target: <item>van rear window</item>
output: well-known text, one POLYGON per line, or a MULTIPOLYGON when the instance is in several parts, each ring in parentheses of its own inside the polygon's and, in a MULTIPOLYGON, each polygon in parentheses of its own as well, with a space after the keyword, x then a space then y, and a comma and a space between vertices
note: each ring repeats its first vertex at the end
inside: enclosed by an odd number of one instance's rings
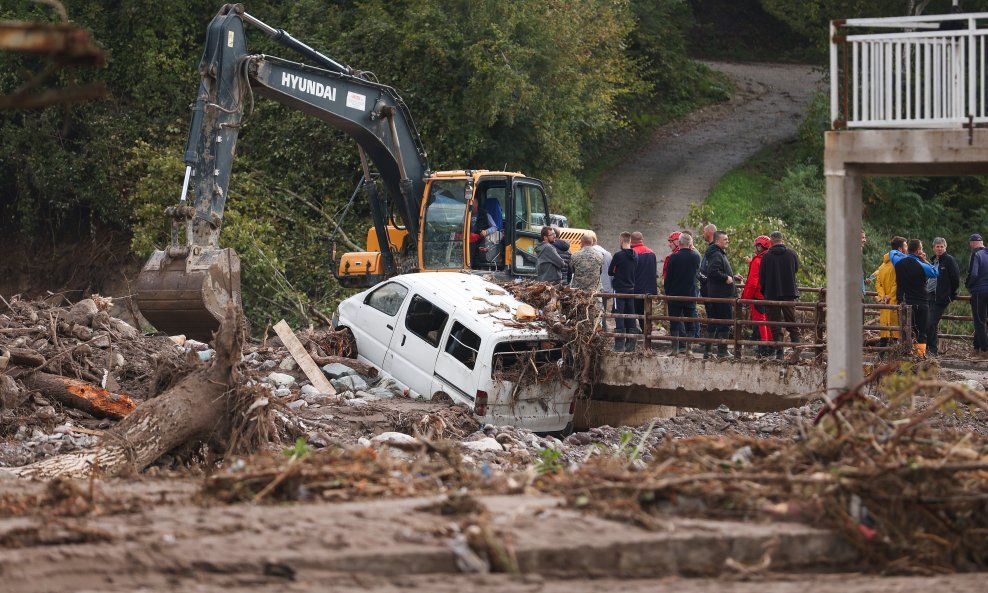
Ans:
POLYGON ((539 382, 550 377, 557 378, 562 368, 563 352, 562 343, 551 340, 515 340, 498 343, 493 354, 492 379, 514 382, 522 381, 526 382, 539 382))

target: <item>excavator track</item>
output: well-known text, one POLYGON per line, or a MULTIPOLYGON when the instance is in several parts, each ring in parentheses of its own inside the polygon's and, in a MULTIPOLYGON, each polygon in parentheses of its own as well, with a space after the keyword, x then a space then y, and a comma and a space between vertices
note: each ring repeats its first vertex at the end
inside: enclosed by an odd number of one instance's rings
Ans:
POLYGON ((205 342, 211 340, 227 305, 231 301, 241 306, 241 280, 239 255, 231 248, 204 248, 192 246, 187 257, 170 257, 166 251, 156 251, 142 269, 137 282, 137 302, 141 313, 157 330, 171 335, 183 334, 187 337, 205 342))

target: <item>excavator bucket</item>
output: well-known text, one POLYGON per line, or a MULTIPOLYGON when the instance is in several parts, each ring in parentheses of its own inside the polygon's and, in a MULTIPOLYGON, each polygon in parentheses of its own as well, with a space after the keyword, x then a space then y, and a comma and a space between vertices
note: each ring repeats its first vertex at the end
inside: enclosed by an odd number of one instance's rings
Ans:
POLYGON ((141 313, 158 330, 172 335, 183 334, 190 338, 206 342, 212 339, 212 334, 218 327, 226 306, 231 300, 241 306, 241 278, 239 257, 232 248, 207 248, 194 246, 187 249, 188 256, 170 257, 166 251, 156 251, 142 269, 137 282, 137 302, 141 313))

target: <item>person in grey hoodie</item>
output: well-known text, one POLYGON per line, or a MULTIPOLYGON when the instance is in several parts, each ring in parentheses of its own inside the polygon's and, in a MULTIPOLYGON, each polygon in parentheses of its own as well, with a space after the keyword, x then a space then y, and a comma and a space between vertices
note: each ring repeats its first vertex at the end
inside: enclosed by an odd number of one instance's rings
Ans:
POLYGON ((546 226, 541 229, 541 237, 542 241, 535 249, 537 256, 537 280, 554 283, 561 283, 565 277, 564 272, 566 265, 558 250, 554 245, 556 238, 555 230, 552 227, 546 226))

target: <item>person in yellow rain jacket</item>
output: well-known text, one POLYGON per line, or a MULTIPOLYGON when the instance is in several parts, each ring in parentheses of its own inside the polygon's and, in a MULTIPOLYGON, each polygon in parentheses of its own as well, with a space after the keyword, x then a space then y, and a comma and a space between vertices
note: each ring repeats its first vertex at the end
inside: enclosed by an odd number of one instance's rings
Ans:
MULTIPOLYGON (((890 255, 886 253, 883 258, 883 262, 874 273, 875 280, 874 285, 877 293, 876 302, 886 304, 897 304, 896 292, 897 288, 895 268, 890 259, 890 255)), ((899 321, 897 311, 892 309, 881 309, 880 314, 880 326, 899 326, 899 321)), ((900 336, 898 331, 890 330, 880 330, 880 341, 879 346, 884 347, 889 345, 892 340, 897 340, 900 336)), ((891 244, 892 249, 904 252, 907 244, 907 239, 897 236, 892 239, 891 244)))

